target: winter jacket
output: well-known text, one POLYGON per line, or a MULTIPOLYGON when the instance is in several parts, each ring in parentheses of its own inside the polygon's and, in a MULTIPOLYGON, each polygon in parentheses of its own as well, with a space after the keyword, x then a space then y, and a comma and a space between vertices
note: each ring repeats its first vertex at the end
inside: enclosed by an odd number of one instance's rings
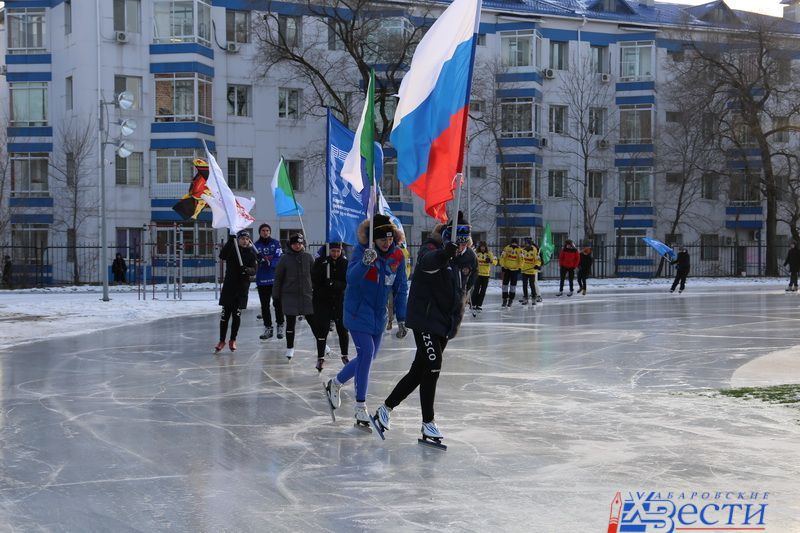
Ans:
POLYGON ((252 246, 245 248, 238 246, 242 261, 240 266, 235 247, 237 244, 235 236, 231 236, 220 252, 219 258, 225 261, 225 274, 219 301, 219 306, 246 309, 248 301, 248 295, 250 284, 250 278, 255 274, 257 259, 256 254, 252 246))
POLYGON ((257 286, 264 286, 273 285, 276 268, 283 253, 280 242, 272 237, 267 238, 259 238, 254 244, 258 258, 258 269, 256 275, 256 282, 257 286))
POLYGON ((353 252, 348 264, 346 279, 347 283, 344 299, 344 325, 350 331, 360 332, 375 335, 381 334, 386 327, 388 295, 392 292, 394 299, 394 312, 398 321, 405 321, 408 290, 404 253, 395 243, 400 242, 405 238, 400 229, 394 229, 394 241, 386 253, 382 253, 375 247, 378 257, 369 267, 363 264, 362 259, 368 243, 369 221, 363 221, 358 228, 359 243, 353 248, 353 252))
POLYGON ((590 276, 591 270, 593 263, 593 258, 591 253, 587 254, 581 252, 580 256, 579 271, 585 276, 590 276))
POLYGON ((421 248, 416 265, 408 302, 408 315, 406 326, 418 332, 425 332, 450 339, 456 336, 463 316, 466 300, 477 278, 478 260, 470 245, 462 254, 452 258, 448 257, 442 245, 441 234, 434 230, 428 240, 421 248))
POLYGON ((312 300, 315 311, 322 308, 333 309, 333 318, 341 318, 346 282, 346 277, 348 265, 348 261, 342 254, 336 261, 329 256, 317 258, 312 265, 311 277, 313 292, 312 300))
POLYGON ((122 257, 117 257, 119 258, 115 258, 112 264, 112 271, 115 275, 120 277, 124 276, 127 271, 127 265, 122 257))
POLYGON ((499 263, 498 262, 494 255, 489 251, 485 252, 477 252, 476 256, 478 264, 478 276, 485 277, 489 277, 491 274, 491 268, 499 263))
POLYGON ((282 256, 276 268, 273 290, 273 298, 281 302, 283 314, 296 316, 313 314, 311 272, 312 265, 314 261, 313 257, 304 251, 296 252, 289 248, 282 256))
POLYGON ((519 270, 520 266, 522 249, 518 246, 507 245, 502 252, 500 260, 500 266, 508 270, 519 270))
POLYGON ((565 246, 559 254, 559 266, 572 270, 578 267, 580 260, 580 254, 574 246, 565 246))
POLYGON ((523 250, 521 257, 521 270, 523 274, 530 275, 534 275, 539 272, 542 264, 539 254, 538 248, 532 245, 531 248, 523 250))
POLYGON ((690 259, 688 251, 682 251, 678 253, 676 260, 671 262, 670 264, 677 265, 677 271, 688 273, 690 269, 690 259))
POLYGON ((783 266, 789 266, 791 271, 795 272, 800 271, 800 250, 796 247, 792 247, 788 252, 786 260, 783 266))

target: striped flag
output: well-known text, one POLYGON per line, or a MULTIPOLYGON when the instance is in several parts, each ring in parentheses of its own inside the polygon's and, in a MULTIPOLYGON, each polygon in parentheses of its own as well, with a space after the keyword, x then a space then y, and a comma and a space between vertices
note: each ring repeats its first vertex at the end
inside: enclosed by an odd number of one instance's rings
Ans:
POLYGON ((375 137, 374 114, 375 77, 373 69, 371 69, 366 98, 359 124, 355 134, 353 145, 345 160, 341 175, 343 179, 352 184, 357 192, 361 192, 367 184, 372 184, 374 180, 375 157, 373 144, 375 137), (366 184, 364 179, 366 174, 366 184))
POLYGON ((281 158, 272 179, 271 187, 275 202, 276 216, 301 216, 304 212, 302 206, 296 202, 293 190, 283 156, 281 158))

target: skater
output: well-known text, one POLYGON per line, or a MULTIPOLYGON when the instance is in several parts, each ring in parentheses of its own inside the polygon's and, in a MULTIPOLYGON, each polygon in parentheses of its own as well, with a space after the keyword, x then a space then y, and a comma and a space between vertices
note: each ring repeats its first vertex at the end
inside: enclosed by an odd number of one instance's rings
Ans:
POLYGON ((471 297, 471 302, 473 307, 473 311, 482 311, 482 307, 491 274, 491 268, 499 263, 496 258, 489 249, 485 241, 480 241, 477 247, 476 254, 478 265, 478 273, 477 280, 473 289, 471 297))
POLYGON ((358 427, 369 428, 370 421, 365 402, 367 393, 370 368, 380 346, 386 322, 386 304, 390 291, 394 298, 394 308, 398 322, 397 338, 404 338, 407 332, 406 325, 407 282, 404 255, 394 242, 404 240, 404 234, 385 215, 375 214, 373 222, 373 233, 369 236, 370 220, 363 221, 358 228, 359 243, 354 249, 348 267, 344 306, 344 324, 351 334, 357 353, 334 378, 328 381, 325 388, 332 410, 341 405, 340 390, 343 384, 354 378, 355 390, 355 422, 358 427))
POLYGON ((517 239, 512 239, 508 245, 503 250, 499 262, 502 269, 502 294, 503 302, 501 307, 510 307, 515 297, 516 285, 520 271, 521 249, 518 244, 517 239))
POLYGON ((305 252, 305 241, 303 233, 298 233, 291 236, 289 240, 289 249, 282 256, 276 268, 273 289, 273 295, 285 316, 286 330, 286 358, 291 360, 294 354, 295 330, 298 316, 304 316, 309 324, 314 324, 312 296, 311 270, 314 260, 310 253, 305 252))
POLYGON ((579 293, 586 296, 587 286, 587 279, 591 274, 591 270, 593 263, 593 258, 591 254, 591 248, 589 246, 584 247, 580 256, 580 260, 578 270, 577 279, 579 287, 579 293))
POLYGON ((255 274, 257 259, 248 230, 240 230, 235 237, 231 236, 220 252, 219 258, 225 261, 225 274, 219 301, 219 305, 223 308, 221 313, 219 333, 219 341, 215 347, 215 352, 221 351, 225 346, 225 342, 229 320, 231 324, 231 331, 229 345, 230 352, 237 349, 236 340, 240 325, 241 311, 247 307, 250 278, 255 274), (241 266, 234 246, 238 246, 242 262, 241 266))
POLYGON ((675 278, 669 293, 673 293, 680 282, 679 293, 682 293, 685 288, 685 284, 690 268, 690 257, 685 246, 680 246, 676 260, 669 263, 672 265, 677 265, 675 278))
POLYGON ((374 419, 381 433, 390 428, 390 413, 411 393, 419 386, 422 417, 422 440, 439 444, 443 437, 435 422, 434 403, 437 383, 442 365, 443 352, 449 340, 456 336, 464 313, 467 297, 477 277, 478 264, 476 254, 471 248, 470 226, 459 216, 455 239, 451 239, 451 226, 437 225, 420 251, 418 258, 408 303, 408 327, 412 329, 416 345, 415 358, 407 374, 403 376, 376 412, 374 419))
POLYGON ((115 259, 112 264, 112 271, 114 278, 114 282, 117 284, 122 283, 126 283, 126 276, 127 266, 121 254, 117 252, 115 259))
POLYGON ((534 273, 532 280, 533 286, 533 290, 536 296, 533 300, 534 303, 542 303, 542 297, 538 282, 539 275, 541 271, 543 264, 540 247, 536 243, 532 243, 533 248, 534 247, 539 258, 538 266, 535 268, 534 273))
POLYGON ((530 301, 531 305, 536 305, 537 291, 535 281, 535 277, 538 272, 542 262, 539 256, 538 248, 529 240, 526 244, 526 248, 522 251, 520 264, 522 277, 523 299, 519 301, 523 305, 529 305, 528 287, 530 289, 530 301))
POLYGON ((318 359, 316 368, 318 372, 322 371, 325 356, 328 351, 327 340, 330 329, 330 324, 333 320, 339 340, 341 359, 346 364, 349 360, 348 354, 349 334, 343 323, 342 309, 346 284, 346 277, 348 262, 342 254, 342 242, 333 242, 328 245, 328 254, 316 259, 313 264, 311 274, 313 293, 312 299, 314 315, 314 321, 311 326, 316 332, 317 355, 318 359))
POLYGON ((2 277, 3 285, 8 289, 13 289, 13 280, 12 276, 13 266, 11 258, 9 255, 5 255, 3 260, 3 264, 2 277))
POLYGON ((277 299, 273 298, 273 293, 275 270, 283 253, 280 242, 271 237, 271 225, 264 223, 259 226, 259 238, 254 244, 259 260, 256 276, 256 282, 261 308, 261 317, 265 328, 264 333, 258 338, 265 340, 272 338, 274 333, 270 307, 271 299, 275 312, 275 319, 277 327, 277 338, 282 339, 284 335, 284 315, 277 299))
MULTIPOLYGON (((402 251, 405 258, 406 274, 407 279, 410 279, 411 271, 410 253, 408 250, 406 241, 403 241, 397 244, 402 251)), ((390 293, 387 305, 387 315, 388 319, 386 329, 388 331, 392 330, 394 317, 394 302, 392 293, 390 293)))
POLYGON ((560 275, 560 286, 558 296, 563 296, 564 281, 568 278, 569 284, 569 289, 568 296, 572 296, 574 292, 574 288, 573 284, 574 278, 574 272, 580 262, 580 255, 574 245, 572 240, 567 239, 559 255, 560 275))
POLYGON ((791 247, 788 252, 784 265, 785 266, 789 266, 790 274, 790 281, 786 292, 796 292, 798 289, 798 271, 800 271, 800 251, 797 242, 793 242, 791 247))

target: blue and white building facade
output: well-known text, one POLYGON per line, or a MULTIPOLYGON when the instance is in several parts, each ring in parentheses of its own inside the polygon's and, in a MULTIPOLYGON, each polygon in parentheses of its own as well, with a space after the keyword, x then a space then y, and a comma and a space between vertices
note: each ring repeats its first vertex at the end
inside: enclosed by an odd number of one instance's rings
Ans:
MULTIPOLYGON (((103 150, 107 190, 107 233, 101 238, 124 249, 152 236, 165 242, 177 221, 198 262, 211 259, 210 243, 217 239, 206 211, 192 224, 183 224, 171 207, 189 188, 192 158, 202 156, 205 142, 214 152, 237 194, 256 197, 255 218, 269 223, 283 238, 300 227, 296 218, 275 219, 269 183, 280 156, 285 157, 306 213, 304 221, 311 242, 322 242, 325 234, 324 118, 301 114, 302 83, 254 75, 256 48, 248 28, 268 2, 248 0, 6 0, 0 25, 4 77, 0 77, 0 101, 4 102, 11 174, 4 206, 10 222, 0 241, 18 244, 64 244, 70 239, 98 242, 99 223, 84 223, 80 235, 68 235, 60 226, 63 194, 51 176, 67 125, 97 120, 100 101, 111 102, 122 89, 134 93, 134 108, 125 111, 108 104, 110 139, 119 137, 118 120, 132 117, 139 126, 128 139, 134 151, 127 159, 114 156, 113 145, 103 150)), ((636 274, 640 236, 667 239, 669 175, 658 171, 657 133, 671 109, 660 97, 671 55, 681 48, 668 31, 691 21, 701 29, 735 13, 721 0, 695 7, 642 0, 563 0, 485 1, 475 70, 492 83, 473 87, 473 114, 477 117, 498 105, 501 119, 492 133, 473 120, 467 161, 469 182, 461 207, 469 212, 476 237, 501 245, 510 236, 539 238, 545 222, 550 223, 557 242, 583 237, 582 211, 569 190, 580 165, 565 129, 570 127, 570 106, 565 87, 570 69, 585 63, 591 65, 589 74, 606 87, 606 101, 594 111, 598 136, 594 151, 588 199, 600 203, 595 224, 595 247, 622 239, 625 270, 636 274), (602 131, 617 123, 614 134, 602 131)), ((756 241, 765 215, 759 198, 733 203, 721 193, 708 195, 694 207, 702 214, 670 240, 692 243, 710 239, 756 241)), ((418 200, 397 184, 388 159, 384 188, 393 211, 405 224, 410 243, 419 242, 432 225, 418 200)), ((79 179, 89 184, 86 195, 98 195, 100 159, 97 151, 81 166, 79 179)), ((301 21, 300 32, 313 27, 312 16, 304 20, 302 4, 274 1, 269 8, 301 21)), ((786 0, 785 24, 800 36, 798 1, 786 0)))

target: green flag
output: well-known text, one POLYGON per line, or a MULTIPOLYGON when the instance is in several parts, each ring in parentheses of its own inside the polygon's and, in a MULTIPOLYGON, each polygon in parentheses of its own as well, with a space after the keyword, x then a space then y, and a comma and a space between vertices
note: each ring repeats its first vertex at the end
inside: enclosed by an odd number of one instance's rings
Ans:
POLYGON ((360 122, 356 131, 353 146, 345 159, 341 173, 342 178, 353 185, 358 193, 366 186, 374 186, 374 171, 375 163, 374 158, 375 122, 374 116, 375 80, 374 70, 371 69, 366 98, 360 122))
POLYGON ((554 251, 554 246, 551 231, 550 224, 546 222, 544 233, 541 244, 540 251, 541 257, 544 264, 548 264, 552 258, 554 251))

